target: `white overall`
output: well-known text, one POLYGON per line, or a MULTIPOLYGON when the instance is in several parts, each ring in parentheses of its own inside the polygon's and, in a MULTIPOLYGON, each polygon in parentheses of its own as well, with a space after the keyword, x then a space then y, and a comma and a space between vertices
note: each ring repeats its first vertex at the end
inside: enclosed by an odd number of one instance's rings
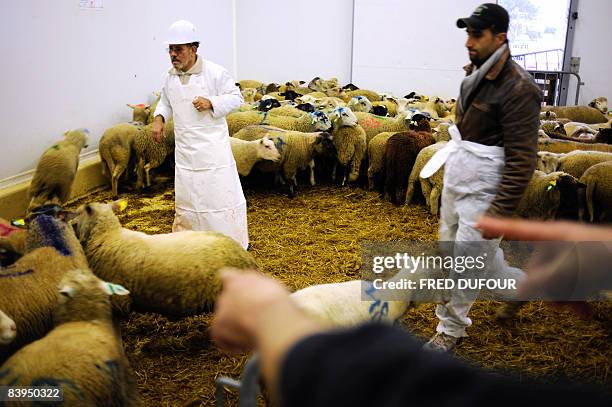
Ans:
MULTIPOLYGON (((502 147, 484 145, 462 140, 460 132, 455 125, 449 128, 451 139, 448 144, 434 155, 421 171, 420 176, 425 179, 434 174, 441 166, 445 165, 444 183, 441 201, 439 241, 472 242, 484 241, 488 252, 494 253, 493 259, 488 262, 486 278, 501 278, 516 279, 517 285, 525 276, 523 271, 509 266, 504 260, 503 252, 498 246, 502 238, 485 241, 475 226, 477 220, 488 208, 496 195, 505 163, 505 155, 502 147)), ((455 337, 465 336, 465 329, 472 324, 467 315, 473 303, 479 295, 479 290, 451 290, 451 301, 438 306, 435 312, 440 321, 436 330, 455 337)), ((506 290, 507 299, 512 299, 506 290)), ((455 245, 455 255, 459 255, 455 245)))
POLYGON ((177 75, 172 75, 167 91, 174 115, 175 147, 175 218, 172 231, 193 230, 205 231, 210 230, 219 232, 234 239, 246 249, 248 244, 246 205, 237 170, 230 146, 228 128, 224 117, 214 118, 210 110, 198 112, 192 104, 193 99, 198 96, 206 97, 213 94, 208 87, 203 74, 195 74, 190 77, 188 84, 182 85, 177 75))

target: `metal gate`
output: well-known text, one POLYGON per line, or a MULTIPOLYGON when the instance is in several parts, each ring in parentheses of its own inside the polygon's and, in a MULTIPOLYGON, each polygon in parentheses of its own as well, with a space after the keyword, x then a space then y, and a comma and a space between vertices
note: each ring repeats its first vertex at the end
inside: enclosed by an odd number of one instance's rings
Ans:
POLYGON ((543 98, 545 105, 552 105, 556 106, 560 104, 561 90, 561 85, 566 75, 574 75, 577 81, 574 105, 578 105, 581 85, 584 85, 579 74, 567 71, 551 71, 527 70, 533 77, 536 83, 543 93, 543 98))

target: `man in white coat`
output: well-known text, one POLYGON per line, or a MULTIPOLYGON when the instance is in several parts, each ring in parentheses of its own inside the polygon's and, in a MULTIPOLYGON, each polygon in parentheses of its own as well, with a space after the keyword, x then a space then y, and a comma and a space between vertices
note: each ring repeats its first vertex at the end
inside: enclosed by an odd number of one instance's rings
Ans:
POLYGON ((161 96, 154 114, 153 137, 158 142, 162 141, 164 124, 173 117, 175 138, 175 215, 173 231, 192 230, 208 230, 220 232, 236 240, 246 249, 248 245, 246 203, 230 146, 228 129, 225 116, 243 103, 243 98, 233 79, 225 68, 203 58, 197 54, 200 39, 193 24, 183 19, 170 25, 166 42, 173 67, 166 73, 161 92, 161 96))

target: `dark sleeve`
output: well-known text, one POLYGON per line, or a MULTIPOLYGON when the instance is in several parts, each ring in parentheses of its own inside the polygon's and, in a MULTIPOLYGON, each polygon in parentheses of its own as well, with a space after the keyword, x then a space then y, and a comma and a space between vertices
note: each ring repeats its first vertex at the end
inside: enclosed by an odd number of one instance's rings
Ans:
POLYGON ((300 342, 291 349, 282 364, 279 385, 280 406, 297 407, 338 406, 454 406, 513 406, 550 405, 554 401, 556 407, 574 405, 610 405, 603 395, 570 387, 554 387, 520 383, 514 379, 479 370, 446 355, 422 351, 421 346, 407 332, 393 327, 370 324, 355 329, 320 334, 308 337, 300 342))
POLYGON ((497 194, 487 211, 488 216, 509 216, 513 215, 530 180, 535 169, 537 156, 537 143, 539 123, 539 116, 541 99, 540 92, 534 84, 526 79, 521 79, 512 89, 501 107, 501 121, 505 154, 505 165, 497 194))

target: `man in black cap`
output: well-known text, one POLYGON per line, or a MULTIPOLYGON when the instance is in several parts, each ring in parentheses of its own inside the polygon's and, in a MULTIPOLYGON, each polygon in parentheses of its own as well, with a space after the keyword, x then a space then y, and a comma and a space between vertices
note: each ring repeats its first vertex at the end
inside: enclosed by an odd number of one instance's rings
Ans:
MULTIPOLYGON (((445 164, 444 187, 442 193, 440 216, 440 240, 454 242, 454 255, 465 254, 482 255, 482 251, 490 253, 484 277, 510 279, 517 283, 525 277, 523 272, 506 264, 498 242, 502 239, 485 240, 475 225, 482 215, 499 217, 513 215, 535 168, 537 155, 537 140, 541 95, 531 76, 511 60, 507 38, 509 15, 503 7, 490 3, 485 3, 476 8, 471 16, 457 20, 457 27, 466 29, 467 35, 466 45, 471 63, 464 68, 467 73, 461 84, 456 116, 456 125, 448 129, 453 140, 440 152, 433 156, 420 175, 424 178, 429 177, 445 164)), ((478 290, 454 289, 450 301, 435 310, 439 320, 437 332, 423 348, 445 352, 455 347, 471 323, 468 312, 479 294, 478 290)), ((502 299, 513 299, 514 291, 499 293, 502 299)), ((452 278, 458 278, 459 272, 451 271, 452 278)))

